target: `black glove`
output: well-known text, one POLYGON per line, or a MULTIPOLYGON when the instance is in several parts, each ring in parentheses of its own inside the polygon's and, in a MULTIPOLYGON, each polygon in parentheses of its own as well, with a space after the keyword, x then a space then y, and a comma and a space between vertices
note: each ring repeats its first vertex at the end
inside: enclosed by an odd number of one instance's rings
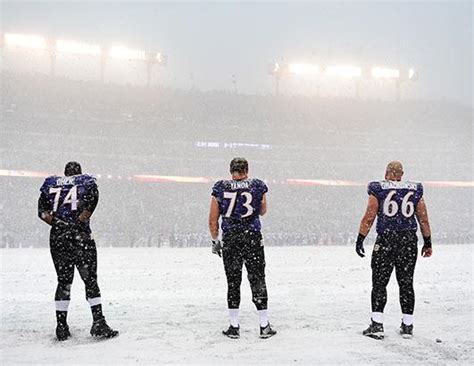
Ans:
POLYGON ((432 248, 432 245, 431 236, 427 236, 429 237, 423 237, 424 243, 424 248, 432 248))
POLYGON ((431 257, 432 253, 432 247, 431 236, 427 236, 429 237, 423 237, 424 241, 424 244, 421 251, 421 255, 424 257, 431 257))
POLYGON ((221 254, 222 248, 222 244, 220 240, 212 240, 212 253, 218 255, 220 257, 222 256, 222 252, 221 254))
POLYGON ((367 237, 359 233, 357 238, 356 245, 356 253, 361 257, 365 257, 365 251, 363 245, 364 240, 367 237))

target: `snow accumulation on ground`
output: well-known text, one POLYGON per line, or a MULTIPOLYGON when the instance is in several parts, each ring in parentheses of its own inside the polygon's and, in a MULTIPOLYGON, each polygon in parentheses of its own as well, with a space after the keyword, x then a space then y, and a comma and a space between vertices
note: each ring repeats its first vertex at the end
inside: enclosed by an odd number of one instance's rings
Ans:
POLYGON ((1 249, 1 298, 0 365, 25 364, 240 364, 244 365, 277 364, 295 365, 338 364, 377 364, 474 364, 473 275, 473 245, 435 245, 433 257, 429 259, 419 257, 415 277, 416 300, 414 338, 410 340, 402 339, 397 333, 401 317, 398 302, 398 291, 394 273, 388 291, 388 302, 385 313, 385 340, 379 341, 363 337, 360 332, 369 324, 371 277, 369 258, 360 259, 351 247, 330 246, 312 247, 266 247, 267 277, 270 301, 271 322, 278 331, 277 336, 264 340, 259 339, 257 316, 252 303, 248 283, 245 278, 242 285, 241 324, 241 338, 237 340, 227 339, 220 332, 228 326, 226 304, 226 283, 222 263, 205 248, 174 249, 166 248, 99 248, 99 279, 106 317, 110 325, 120 330, 120 337, 105 341, 94 341, 89 335, 91 319, 84 293, 84 285, 76 272, 68 321, 73 335, 70 340, 60 343, 54 340, 55 319, 54 308, 55 272, 47 249, 1 249))

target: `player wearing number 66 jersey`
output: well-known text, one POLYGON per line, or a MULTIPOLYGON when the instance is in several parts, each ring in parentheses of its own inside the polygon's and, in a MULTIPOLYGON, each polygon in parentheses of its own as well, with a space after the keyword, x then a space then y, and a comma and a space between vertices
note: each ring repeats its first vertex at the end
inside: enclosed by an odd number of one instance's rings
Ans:
POLYGON ((46 178, 40 190, 40 196, 38 202, 38 215, 45 222, 51 226, 50 237, 50 249, 57 276, 58 283, 55 296, 57 325, 56 332, 57 339, 61 341, 68 339, 71 335, 66 321, 68 308, 70 300, 70 292, 74 274, 74 268, 77 267, 79 273, 85 284, 86 292, 86 298, 90 304, 93 317, 93 324, 91 330, 91 335, 100 338, 108 338, 116 336, 118 332, 110 328, 105 321, 102 311, 100 290, 97 281, 97 254, 95 241, 92 239, 89 221, 98 203, 99 195, 96 179, 92 176, 83 173, 80 164, 76 162, 68 162, 65 168, 65 176, 51 176, 46 178))
POLYGON ((418 221, 424 240, 424 244, 420 254, 424 257, 432 256, 431 239, 431 233, 426 206, 423 197, 423 187, 421 183, 402 181, 403 171, 402 164, 396 160, 388 164, 386 171, 385 180, 368 183, 369 200, 365 215, 362 219, 356 244, 356 251, 359 256, 364 257, 363 241, 369 232, 374 221, 377 216, 377 238, 373 249, 371 262, 372 274, 372 291, 371 295, 372 307, 371 325, 362 334, 377 339, 383 339, 384 335, 383 324, 383 313, 387 298, 387 286, 394 267, 399 287, 399 296, 402 313, 402 321, 399 333, 405 338, 410 338, 413 334, 413 316, 415 300, 413 285, 413 278, 417 256, 417 233, 418 221))
POLYGON ((209 218, 209 228, 212 239, 212 252, 223 257, 224 266, 228 285, 227 298, 230 322, 230 327, 222 333, 231 338, 240 338, 240 332, 238 316, 240 301, 240 287, 242 279, 242 268, 245 263, 252 293, 252 300, 256 307, 260 318, 260 338, 269 338, 277 333, 269 325, 267 305, 268 299, 265 278, 265 259, 262 238, 260 217, 267 212, 266 199, 267 187, 265 183, 258 179, 252 179, 248 177, 248 163, 246 159, 236 158, 230 162, 230 171, 232 179, 219 181, 213 186, 209 218), (218 240, 219 234, 219 217, 221 218, 222 242, 218 240))

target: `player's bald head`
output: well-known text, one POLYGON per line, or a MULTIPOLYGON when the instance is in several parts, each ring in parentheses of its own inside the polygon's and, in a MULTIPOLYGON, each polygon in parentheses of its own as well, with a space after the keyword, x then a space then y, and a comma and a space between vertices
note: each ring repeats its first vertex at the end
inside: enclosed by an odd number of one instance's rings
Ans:
POLYGON ((402 163, 399 161, 392 161, 387 165, 386 169, 386 173, 385 175, 386 179, 396 180, 400 180, 404 173, 402 163))
POLYGON ((71 161, 67 163, 65 167, 64 174, 65 176, 69 176, 78 175, 82 174, 82 170, 81 166, 78 162, 72 161, 71 161))

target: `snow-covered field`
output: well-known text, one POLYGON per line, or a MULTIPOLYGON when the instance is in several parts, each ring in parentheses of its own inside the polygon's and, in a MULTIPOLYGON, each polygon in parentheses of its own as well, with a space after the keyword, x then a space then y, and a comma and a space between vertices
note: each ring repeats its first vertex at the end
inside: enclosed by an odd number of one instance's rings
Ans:
POLYGON ((244 279, 241 309, 241 340, 230 340, 220 334, 227 325, 226 286, 222 263, 206 249, 117 249, 99 249, 99 277, 108 323, 122 332, 118 338, 106 341, 93 341, 89 335, 91 320, 81 280, 76 272, 69 318, 73 338, 63 343, 54 341, 54 305, 55 275, 48 249, 19 249, 1 250, 1 301, 0 360, 2 365, 33 363, 38 364, 167 364, 331 364, 472 364, 474 349, 473 328, 473 246, 444 246, 435 244, 434 256, 429 259, 419 258, 415 281, 417 301, 415 315, 415 338, 406 341, 397 334, 400 318, 397 287, 394 274, 390 286, 385 322, 386 340, 378 341, 362 337, 359 332, 368 324, 370 305, 370 260, 358 258, 351 247, 304 247, 266 248, 271 320, 278 332, 276 337, 266 340, 259 340, 257 317, 250 299, 248 284, 244 279))

